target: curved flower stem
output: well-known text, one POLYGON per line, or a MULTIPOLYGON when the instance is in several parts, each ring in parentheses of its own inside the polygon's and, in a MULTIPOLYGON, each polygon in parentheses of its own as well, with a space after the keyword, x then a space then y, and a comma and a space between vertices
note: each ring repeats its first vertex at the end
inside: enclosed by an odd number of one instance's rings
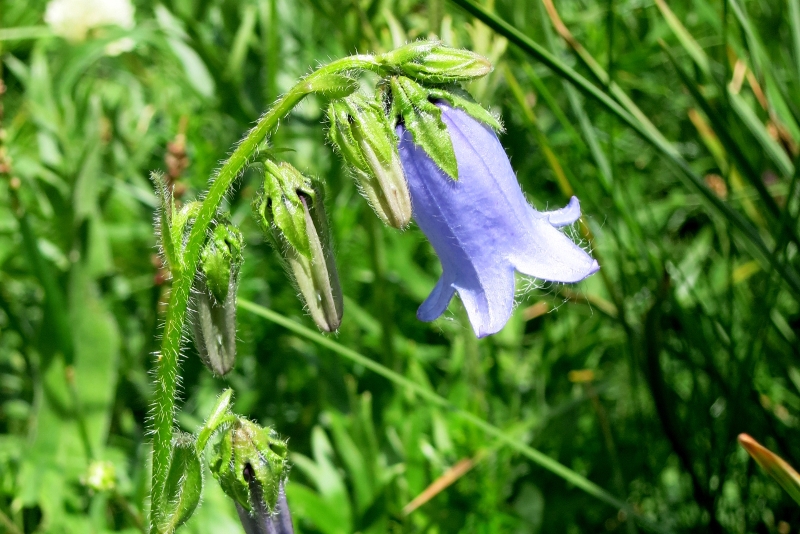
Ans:
POLYGON ((173 284, 163 332, 161 351, 157 359, 155 402, 151 410, 153 425, 153 455, 151 505, 151 534, 161 533, 161 504, 170 464, 176 389, 179 373, 179 358, 183 331, 191 288, 195 277, 201 250, 205 242, 210 225, 214 218, 221 202, 244 168, 257 152, 260 145, 278 126, 280 121, 306 96, 312 93, 336 90, 325 80, 328 76, 359 70, 382 72, 383 68, 372 56, 358 55, 340 59, 322 67, 303 78, 265 113, 245 136, 219 170, 203 200, 190 231, 183 253, 177 259, 177 264, 171 266, 174 276, 173 284))

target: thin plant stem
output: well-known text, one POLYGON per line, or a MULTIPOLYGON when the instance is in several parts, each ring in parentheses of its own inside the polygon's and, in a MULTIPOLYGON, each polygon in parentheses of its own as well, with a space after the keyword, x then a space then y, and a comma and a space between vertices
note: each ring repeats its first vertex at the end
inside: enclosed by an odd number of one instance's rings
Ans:
POLYGON ((174 279, 163 331, 161 350, 157 358, 156 367, 157 388, 151 414, 153 425, 153 455, 151 509, 151 533, 160 533, 160 509, 170 465, 177 383, 179 378, 179 360, 188 305, 191 289, 196 273, 200 254, 212 222, 224 197, 228 194, 236 179, 258 151, 263 141, 278 127, 279 123, 305 96, 324 89, 324 77, 355 70, 370 70, 380 72, 382 68, 370 55, 357 55, 335 61, 313 72, 301 80, 266 112, 245 136, 219 170, 203 200, 190 231, 183 253, 179 255, 177 263, 171 266, 174 279))

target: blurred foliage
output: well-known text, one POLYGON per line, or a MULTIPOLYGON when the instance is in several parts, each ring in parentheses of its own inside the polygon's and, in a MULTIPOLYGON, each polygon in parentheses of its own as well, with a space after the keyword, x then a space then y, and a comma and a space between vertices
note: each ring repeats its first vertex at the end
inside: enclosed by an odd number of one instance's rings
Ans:
MULTIPOLYGON (((0 187, 0 532, 141 532, 146 523, 149 477, 148 408, 152 399, 151 368, 169 280, 154 252, 153 217, 156 200, 148 174, 161 169, 191 198, 201 193, 219 161, 273 99, 318 63, 359 51, 386 51, 411 39, 433 35, 483 54, 496 65, 493 73, 468 87, 477 100, 502 115, 506 130, 502 138, 524 189, 538 208, 564 204, 573 190, 583 203, 584 224, 574 232, 601 262, 601 272, 577 287, 522 282, 516 313, 502 333, 477 342, 457 301, 446 317, 430 325, 416 321, 415 311, 437 279, 439 264, 418 229, 400 232, 381 226, 326 142, 320 101, 308 101, 283 125, 273 142, 297 168, 324 179, 345 301, 344 321, 335 339, 522 440, 615 494, 667 531, 786 533, 800 529, 798 506, 737 446, 736 435, 746 431, 794 466, 800 465, 799 294, 790 281, 798 262, 798 143, 800 139, 800 7, 797 0, 599 1, 497 0, 484 5, 631 111, 630 102, 668 140, 702 186, 690 188, 672 160, 635 132, 620 117, 453 4, 438 0, 139 0, 133 29, 105 28, 76 44, 51 35, 43 21, 45 1, 0 0, 0 78, 3 82, 0 187), (136 46, 115 56, 114 44, 125 38, 136 46), (751 236, 737 230, 734 215, 754 230, 751 236), (767 244, 769 255, 753 250, 754 237, 767 244)), ((209 375, 189 342, 182 363, 180 429, 195 432, 225 386, 235 390, 235 410, 288 437, 293 466, 287 491, 298 532, 584 532, 641 530, 626 515, 572 486, 444 410, 306 339, 240 309, 237 368, 223 380, 209 375), (454 482, 408 514, 407 505, 442 475, 454 482)), ((239 296, 305 324, 312 324, 249 213, 258 182, 256 169, 247 172, 225 206, 247 240, 239 296)), ((184 532, 241 532, 234 508, 207 474, 203 502, 184 532)))

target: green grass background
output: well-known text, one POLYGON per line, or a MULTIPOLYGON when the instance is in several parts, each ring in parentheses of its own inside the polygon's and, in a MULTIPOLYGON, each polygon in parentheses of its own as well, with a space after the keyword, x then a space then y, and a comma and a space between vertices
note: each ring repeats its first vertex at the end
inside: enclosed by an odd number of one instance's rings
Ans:
MULTIPOLYGON (((324 101, 308 99, 282 125, 273 142, 296 167, 325 181, 346 314, 332 345, 279 321, 314 327, 249 213, 260 179, 255 169, 246 172, 225 206, 247 241, 239 298, 256 304, 239 310, 238 365, 224 380, 210 376, 187 340, 182 363, 178 428, 195 432, 225 386, 235 390, 235 410, 288 437, 293 467, 287 492, 298 532, 559 533, 606 532, 798 532, 800 509, 735 443, 738 433, 747 432, 795 466, 800 465, 800 345, 800 299, 797 158, 800 139, 800 6, 798 0, 658 0, 564 0, 553 4, 536 0, 265 0, 136 0, 136 25, 131 31, 109 28, 76 45, 53 36, 43 23, 45 1, 0 0, 0 77, 4 81, 0 181, 0 533, 141 532, 146 524, 150 453, 147 414, 153 398, 152 374, 166 288, 153 262, 155 197, 148 174, 167 167, 168 144, 184 132, 188 166, 180 178, 189 200, 200 193, 231 147, 276 97, 312 68, 350 53, 387 51, 410 40, 432 36, 490 57, 496 70, 467 87, 477 100, 502 116, 506 131, 501 137, 525 192, 536 208, 561 207, 574 192, 582 201, 583 223, 571 231, 600 260, 601 272, 575 287, 518 279, 518 307, 502 333, 477 341, 456 299, 444 318, 427 325, 414 316, 441 271, 432 249, 416 227, 400 232, 381 226, 325 140, 324 101), (473 467, 419 508, 406 514, 403 507, 464 459, 473 467), (135 40, 133 51, 109 57, 105 45, 123 36, 135 40), (114 470, 105 488, 91 487, 96 470, 114 470), (629 505, 628 512, 606 502, 609 494, 629 505), (359 354, 381 367, 358 363, 359 354), (448 401, 432 403, 430 391, 448 401), (600 487, 586 492, 586 478, 600 487)), ((241 532, 234 508, 207 473, 203 502, 184 532, 241 532)))

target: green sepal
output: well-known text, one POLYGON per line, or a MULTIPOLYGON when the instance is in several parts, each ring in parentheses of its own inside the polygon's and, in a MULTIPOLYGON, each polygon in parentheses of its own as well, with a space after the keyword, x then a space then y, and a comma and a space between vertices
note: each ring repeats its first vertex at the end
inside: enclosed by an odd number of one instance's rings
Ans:
POLYGON ((436 164, 451 178, 458 181, 458 172, 457 163, 451 139, 444 122, 441 117, 441 110, 429 100, 429 90, 406 77, 399 76, 390 78, 390 87, 392 94, 392 116, 401 117, 405 128, 411 133, 415 144, 421 147, 436 164))
POLYGON ((185 241, 185 236, 189 226, 189 222, 196 217, 201 205, 197 200, 183 205, 180 209, 176 209, 173 202, 171 212, 169 232, 175 256, 174 263, 170 264, 170 269, 179 273, 183 266, 183 256, 185 241))
POLYGON ((265 163, 264 202, 269 206, 263 212, 269 224, 274 225, 293 248, 307 258, 311 259, 311 248, 306 223, 304 204, 298 192, 313 198, 315 193, 303 175, 288 163, 282 162, 278 164, 268 159, 265 163))
POLYGON ((190 518, 199 504, 202 493, 203 485, 202 465, 195 446, 194 435, 176 431, 172 443, 172 454, 168 476, 164 487, 163 502, 153 504, 153 508, 160 508, 160 532, 172 532, 190 518))
POLYGON ((280 439, 271 427, 264 428, 244 418, 239 418, 225 432, 214 448, 210 464, 210 470, 219 483, 224 492, 246 510, 251 512, 264 506, 270 513, 274 512, 279 494, 280 484, 286 480, 288 474, 287 459, 288 451, 286 442, 280 439))
POLYGON ((201 252, 201 269, 205 277, 206 285, 218 303, 223 303, 226 299, 230 286, 236 284, 231 284, 231 276, 238 278, 238 272, 243 261, 242 250, 244 246, 244 239, 239 229, 228 223, 221 223, 216 226, 201 252))
POLYGON ((429 88, 428 91, 431 97, 447 101, 453 107, 459 109, 498 132, 502 132, 504 129, 502 124, 498 118, 475 101, 469 93, 460 87, 453 85, 442 88, 429 88))
POLYGON ((397 149, 398 139, 386 114, 381 103, 356 93, 345 99, 331 102, 328 109, 330 127, 328 132, 330 141, 343 157, 348 167, 352 171, 362 193, 368 200, 378 216, 388 225, 402 229, 409 224, 411 217, 411 203, 407 185, 397 149))
POLYGON ((215 432, 222 427, 235 421, 235 416, 231 413, 230 408, 233 394, 233 390, 229 388, 223 391, 218 397, 216 402, 204 424, 198 432, 198 436, 195 444, 198 455, 202 455, 208 441, 215 432))

